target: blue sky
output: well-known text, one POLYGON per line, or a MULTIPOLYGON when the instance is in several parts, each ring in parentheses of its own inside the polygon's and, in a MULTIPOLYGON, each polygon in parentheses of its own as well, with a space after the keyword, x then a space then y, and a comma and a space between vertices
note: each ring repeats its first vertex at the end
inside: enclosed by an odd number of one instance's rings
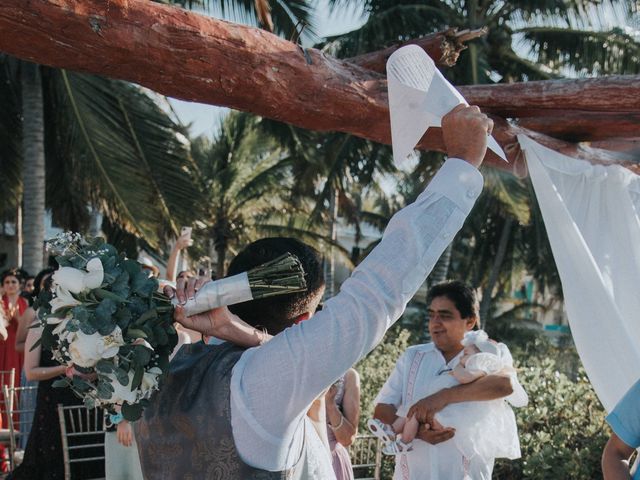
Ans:
MULTIPOLYGON (((195 136, 202 134, 211 135, 215 130, 221 117, 227 109, 193 102, 186 102, 174 99, 169 99, 174 110, 182 123, 187 124, 192 123, 191 134, 195 136)), ((319 36, 323 37, 343 33, 359 27, 363 24, 365 19, 357 12, 349 11, 343 11, 330 15, 326 0, 319 0, 317 9, 318 17, 317 32, 319 36)))

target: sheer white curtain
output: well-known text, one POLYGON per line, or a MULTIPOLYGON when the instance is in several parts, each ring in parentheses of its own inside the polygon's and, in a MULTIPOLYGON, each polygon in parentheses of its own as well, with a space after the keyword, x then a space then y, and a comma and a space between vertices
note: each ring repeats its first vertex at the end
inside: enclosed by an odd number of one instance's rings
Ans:
POLYGON ((519 136, 519 141, 526 157, 530 175, 543 216, 563 288, 567 313, 576 347, 592 384, 605 408, 608 412, 640 376, 640 177, 618 165, 602 166, 571 158, 544 147, 525 136, 519 136))

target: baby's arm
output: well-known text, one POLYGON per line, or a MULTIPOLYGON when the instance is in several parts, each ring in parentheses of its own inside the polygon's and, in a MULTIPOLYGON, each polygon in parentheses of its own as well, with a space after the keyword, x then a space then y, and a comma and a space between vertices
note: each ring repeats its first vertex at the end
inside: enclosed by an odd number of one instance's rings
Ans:
POLYGON ((452 376, 462 384, 470 383, 486 375, 485 371, 479 370, 472 370, 465 367, 460 364, 458 364, 451 373, 452 376))
POLYGON ((398 416, 392 425, 393 430, 396 434, 401 433, 403 432, 407 420, 406 418, 402 416, 398 416))

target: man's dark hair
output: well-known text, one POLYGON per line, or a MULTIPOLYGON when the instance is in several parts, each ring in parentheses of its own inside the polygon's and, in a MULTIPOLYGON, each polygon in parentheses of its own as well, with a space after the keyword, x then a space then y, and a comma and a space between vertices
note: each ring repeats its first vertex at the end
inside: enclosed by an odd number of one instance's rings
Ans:
POLYGON ((276 237, 263 239, 252 243, 243 250, 231 261, 228 271, 229 276, 244 272, 276 258, 288 252, 296 256, 300 261, 304 270, 307 287, 307 291, 260 299, 233 305, 229 307, 232 312, 254 327, 265 327, 270 334, 274 335, 292 325, 296 318, 310 309, 310 305, 314 300, 325 284, 320 257, 316 250, 300 241, 293 238, 276 237))
POLYGON ((474 316, 478 319, 477 326, 479 323, 479 303, 474 289, 462 282, 458 281, 447 281, 438 284, 430 288, 427 297, 427 303, 429 306, 434 298, 443 296, 452 301, 460 313, 462 318, 468 318, 474 316))

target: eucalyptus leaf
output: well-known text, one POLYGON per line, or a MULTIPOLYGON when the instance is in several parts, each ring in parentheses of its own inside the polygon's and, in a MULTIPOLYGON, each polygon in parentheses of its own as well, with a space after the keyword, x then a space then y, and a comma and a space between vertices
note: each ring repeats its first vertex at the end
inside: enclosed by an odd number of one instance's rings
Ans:
POLYGON ((99 373, 107 374, 112 373, 116 371, 116 367, 112 362, 108 360, 103 359, 97 362, 96 369, 99 373))
POLYGON ((133 360, 137 365, 141 366, 145 366, 149 363, 151 359, 152 351, 146 347, 141 345, 135 345, 133 352, 133 360))
POLYGON ((144 368, 140 365, 136 366, 134 375, 132 380, 131 389, 133 390, 139 387, 141 384, 144 372, 144 368))
POLYGON ((112 323, 112 315, 117 311, 117 305, 112 298, 104 298, 96 309, 96 316, 97 320, 101 323, 107 322, 112 323))
POLYGON ((131 422, 137 421, 141 417, 142 413, 142 406, 138 404, 131 405, 125 402, 120 410, 122 414, 125 419, 131 422))
POLYGON ((59 388, 68 387, 72 384, 68 378, 63 378, 65 379, 58 379, 53 382, 52 385, 55 388, 59 388))
POLYGON ((120 384, 124 386, 128 385, 129 381, 129 377, 128 372, 122 369, 123 368, 118 368, 115 372, 116 377, 120 384))
POLYGON ((120 297, 127 298, 129 295, 130 290, 129 285, 129 281, 130 277, 128 272, 122 271, 117 277, 111 286, 112 292, 120 297))

